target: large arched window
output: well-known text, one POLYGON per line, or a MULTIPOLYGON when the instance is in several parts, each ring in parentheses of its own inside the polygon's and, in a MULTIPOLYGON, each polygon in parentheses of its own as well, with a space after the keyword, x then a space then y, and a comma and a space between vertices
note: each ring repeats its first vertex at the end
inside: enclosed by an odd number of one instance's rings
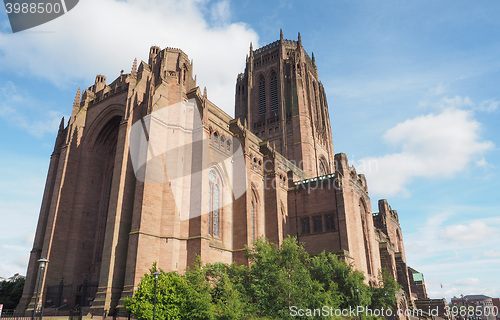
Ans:
POLYGON ((247 229, 251 236, 251 240, 254 241, 258 236, 258 225, 259 205, 259 201, 258 196, 254 188, 252 186, 251 191, 251 200, 249 216, 250 214, 250 220, 248 221, 249 225, 247 229))
POLYGON ((265 80, 263 76, 261 75, 259 79, 259 115, 265 115, 266 113, 266 97, 265 80))
POLYGON ((255 233, 256 225, 255 221, 256 217, 255 210, 255 205, 253 200, 252 199, 251 206, 251 211, 252 229, 252 240, 255 241, 255 233))
POLYGON ((325 158, 321 156, 319 160, 319 170, 318 175, 321 176, 325 175, 329 173, 327 167, 327 163, 325 158))
POLYGON ((361 217, 363 236, 366 261, 367 271, 369 275, 373 275, 371 262, 370 245, 368 239, 368 226, 366 221, 367 217, 367 211, 365 205, 362 200, 361 202, 360 200, 359 208, 361 217))
POLYGON ((403 251, 403 242, 400 231, 399 229, 396 229, 396 238, 397 240, 396 247, 398 251, 398 252, 402 253, 403 251))
POLYGON ((220 182, 214 170, 209 171, 209 203, 208 226, 208 234, 216 237, 220 237, 220 207, 221 193, 220 182))
POLYGON ((276 112, 278 109, 279 102, 278 97, 278 81, 277 76, 275 71, 272 71, 270 78, 270 88, 271 108, 271 112, 276 112))

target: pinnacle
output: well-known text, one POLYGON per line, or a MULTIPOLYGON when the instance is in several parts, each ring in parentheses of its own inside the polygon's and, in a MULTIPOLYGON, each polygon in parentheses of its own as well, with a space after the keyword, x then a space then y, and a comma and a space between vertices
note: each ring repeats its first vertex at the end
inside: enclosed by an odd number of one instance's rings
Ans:
POLYGON ((132 72, 130 73, 135 74, 137 73, 137 58, 135 58, 133 64, 132 68, 132 72))
POLYGON ((81 92, 81 88, 79 87, 77 91, 77 93, 75 97, 73 106, 75 107, 79 106, 80 102, 81 92))
POLYGON ((60 131, 64 129, 64 116, 63 116, 60 123, 59 128, 60 131))

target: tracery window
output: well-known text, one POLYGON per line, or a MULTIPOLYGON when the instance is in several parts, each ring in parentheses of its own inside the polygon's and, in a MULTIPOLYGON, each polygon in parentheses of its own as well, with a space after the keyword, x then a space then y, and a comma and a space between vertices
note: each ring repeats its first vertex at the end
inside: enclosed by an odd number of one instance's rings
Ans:
POLYGON ((252 240, 255 241, 256 229, 256 222, 255 205, 253 200, 251 203, 251 210, 252 228, 252 240))
POLYGON ((220 237, 220 201, 221 197, 220 190, 220 184, 218 179, 214 170, 209 171, 209 203, 208 226, 208 234, 216 237, 220 237))
POLYGON ((266 99, 265 80, 263 76, 261 75, 259 79, 259 115, 265 115, 266 113, 266 99))
POLYGON ((271 112, 276 112, 278 109, 279 102, 278 97, 278 82, 276 72, 272 71, 270 78, 270 88, 271 108, 271 112))
POLYGON ((326 160, 322 157, 320 157, 319 164, 319 170, 318 175, 321 176, 328 174, 327 165, 326 160))

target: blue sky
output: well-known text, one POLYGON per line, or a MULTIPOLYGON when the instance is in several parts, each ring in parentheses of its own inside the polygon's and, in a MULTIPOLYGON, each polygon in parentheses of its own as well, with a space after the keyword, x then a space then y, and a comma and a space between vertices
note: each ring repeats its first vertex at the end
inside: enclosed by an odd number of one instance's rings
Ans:
POLYGON ((7 277, 16 272, 24 274, 36 224, 49 160, 61 116, 68 116, 78 87, 86 88, 93 84, 96 74, 105 74, 109 83, 124 70, 129 73, 134 58, 146 60, 150 45, 180 47, 193 59, 199 86, 207 86, 209 98, 232 115, 236 74, 242 72, 249 45, 252 41, 255 48, 277 40, 282 27, 285 38, 296 39, 301 31, 303 45, 309 53, 314 52, 320 76, 328 97, 335 152, 345 152, 359 172, 367 175, 373 210, 377 210, 377 199, 387 198, 392 208, 397 210, 403 230, 408 264, 424 274, 430 296, 436 298, 464 294, 483 294, 500 297, 500 210, 499 153, 500 93, 500 2, 487 0, 474 2, 460 1, 264 1, 82 0, 75 8, 60 18, 25 32, 12 34, 5 11, 0 9, 0 155, 3 164, 0 168, 0 258, 0 276, 7 277))

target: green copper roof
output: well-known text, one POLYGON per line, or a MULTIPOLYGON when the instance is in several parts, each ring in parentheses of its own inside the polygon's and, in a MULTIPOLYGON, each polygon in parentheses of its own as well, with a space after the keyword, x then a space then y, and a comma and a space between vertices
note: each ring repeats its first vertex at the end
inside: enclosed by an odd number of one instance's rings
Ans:
POLYGON ((421 273, 413 273, 413 279, 415 282, 419 281, 423 281, 423 274, 421 273))

